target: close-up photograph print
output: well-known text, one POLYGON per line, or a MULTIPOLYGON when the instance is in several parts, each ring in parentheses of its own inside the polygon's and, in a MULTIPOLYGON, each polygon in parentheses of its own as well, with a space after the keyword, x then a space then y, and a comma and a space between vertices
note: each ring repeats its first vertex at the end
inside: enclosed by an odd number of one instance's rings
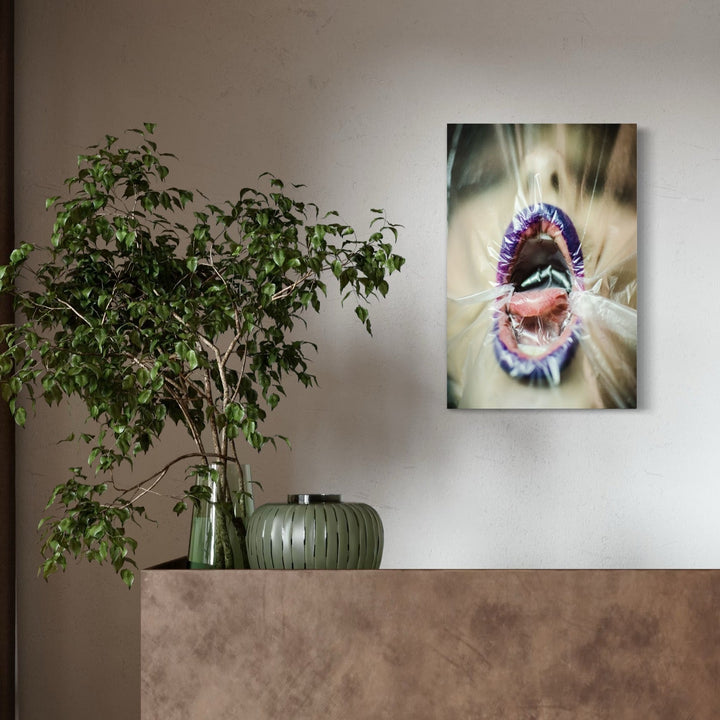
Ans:
POLYGON ((637 133, 636 125, 481 125, 448 125, 447 351, 449 408, 635 408, 637 403, 637 133))

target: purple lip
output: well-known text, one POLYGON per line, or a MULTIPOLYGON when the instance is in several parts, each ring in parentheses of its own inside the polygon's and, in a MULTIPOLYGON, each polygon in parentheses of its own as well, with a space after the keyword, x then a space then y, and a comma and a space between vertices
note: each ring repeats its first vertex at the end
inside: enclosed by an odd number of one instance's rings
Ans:
POLYGON ((584 290, 584 260, 577 232, 570 218, 557 207, 542 203, 524 209, 516 214, 507 229, 501 244, 496 277, 498 284, 515 286, 512 293, 503 299, 496 311, 493 329, 495 355, 502 369, 514 378, 534 382, 543 382, 555 385, 560 382, 560 374, 573 358, 579 341, 580 320, 572 314, 568 297, 570 292, 584 290))
MULTIPOLYGON (((573 223, 564 211, 552 205, 541 203, 524 209, 516 214, 506 231, 501 245, 496 278, 499 284, 507 283, 520 246, 524 239, 539 226, 549 228, 553 226, 561 235, 565 242, 572 268, 576 278, 584 278, 584 261, 579 239, 573 223)), ((582 290, 582 281, 579 282, 582 290)))

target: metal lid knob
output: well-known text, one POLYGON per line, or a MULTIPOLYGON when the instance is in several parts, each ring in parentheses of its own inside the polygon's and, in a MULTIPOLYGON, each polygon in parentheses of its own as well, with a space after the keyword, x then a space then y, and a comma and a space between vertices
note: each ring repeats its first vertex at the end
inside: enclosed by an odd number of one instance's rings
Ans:
POLYGON ((292 494, 288 496, 288 504, 295 504, 306 505, 320 503, 337 503, 341 502, 341 494, 292 494))

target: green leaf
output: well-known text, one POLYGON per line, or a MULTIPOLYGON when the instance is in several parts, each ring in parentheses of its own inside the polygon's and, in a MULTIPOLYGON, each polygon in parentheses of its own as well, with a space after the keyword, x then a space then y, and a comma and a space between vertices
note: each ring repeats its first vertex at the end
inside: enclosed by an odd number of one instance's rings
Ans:
POLYGON ((194 370, 199 365, 197 356, 194 350, 189 349, 186 354, 185 359, 187 363, 190 370, 194 370))
POLYGON ((133 572, 126 568, 120 569, 120 575, 122 579, 130 590, 134 582, 135 577, 133 572))
POLYGON ((17 264, 23 261, 27 258, 29 248, 22 246, 13 250, 10 255, 10 264, 13 265, 17 264))
POLYGON ((91 538, 96 538, 105 533, 105 527, 101 522, 89 528, 85 533, 85 536, 91 538))
POLYGON ((230 422, 238 423, 243 419, 244 413, 242 407, 236 403, 232 402, 227 405, 225 409, 225 415, 230 422))

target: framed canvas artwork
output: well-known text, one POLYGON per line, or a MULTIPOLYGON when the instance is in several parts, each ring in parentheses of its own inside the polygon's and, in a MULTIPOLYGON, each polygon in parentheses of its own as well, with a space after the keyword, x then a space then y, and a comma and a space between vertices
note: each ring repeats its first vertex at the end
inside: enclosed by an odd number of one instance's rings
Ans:
POLYGON ((637 404, 637 128, 630 124, 516 124, 512 125, 456 124, 447 128, 447 403, 449 408, 634 408, 637 404))

